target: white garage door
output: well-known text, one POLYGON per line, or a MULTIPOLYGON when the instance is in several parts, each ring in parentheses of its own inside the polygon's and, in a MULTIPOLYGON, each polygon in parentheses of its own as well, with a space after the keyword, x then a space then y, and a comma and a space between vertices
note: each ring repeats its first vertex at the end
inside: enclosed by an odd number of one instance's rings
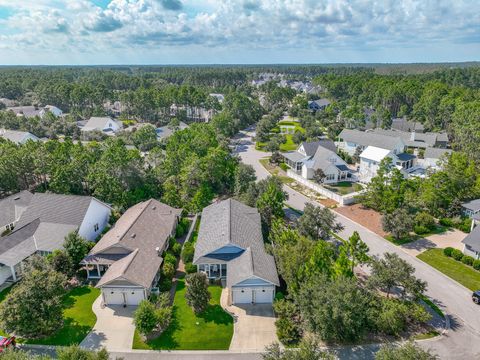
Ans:
POLYGON ((248 304, 252 303, 253 299, 253 290, 250 288, 243 288, 239 289, 233 289, 232 291, 233 295, 233 299, 232 299, 234 304, 248 304))
POLYGON ((145 299, 143 290, 132 290, 134 291, 130 291, 126 292, 127 304, 128 305, 138 305, 141 301, 145 299))
POLYGON ((105 289, 103 290, 104 296, 104 300, 106 305, 123 305, 124 303, 124 299, 123 292, 117 289, 105 289))
POLYGON ((272 303, 273 301, 273 289, 271 288, 262 288, 258 289, 255 289, 255 295, 254 300, 255 298, 255 303, 272 303))

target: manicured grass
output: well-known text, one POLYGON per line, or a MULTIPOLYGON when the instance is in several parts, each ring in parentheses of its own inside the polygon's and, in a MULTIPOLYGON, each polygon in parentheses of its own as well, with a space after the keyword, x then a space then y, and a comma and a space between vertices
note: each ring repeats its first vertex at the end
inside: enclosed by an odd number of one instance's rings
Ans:
POLYGON ((363 188, 362 186, 356 183, 349 182, 343 181, 345 182, 339 182, 335 184, 323 184, 322 186, 329 190, 339 194, 344 195, 362 190, 363 188))
POLYGON ((293 142, 293 139, 291 134, 285 134, 285 136, 286 142, 280 145, 280 150, 283 151, 288 151, 297 150, 295 149, 299 146, 293 142))
POLYGON ((430 249, 418 255, 417 257, 428 264, 469 289, 475 291, 480 289, 480 272, 464 264, 446 256, 443 253, 443 249, 435 248, 434 249, 430 249))
POLYGON ((209 286, 209 290, 211 294, 210 306, 203 314, 196 315, 186 302, 185 297, 186 288, 184 279, 180 279, 177 284, 177 288, 174 300, 173 309, 173 317, 172 322, 168 329, 157 338, 149 341, 143 342, 138 335, 134 338, 134 348, 139 349, 165 349, 188 350, 228 350, 233 333, 233 318, 220 307, 220 296, 222 290, 220 286, 209 286))
POLYGON ((424 340, 433 338, 439 335, 439 334, 440 333, 435 330, 430 330, 430 331, 412 336, 411 340, 424 340))
POLYGON ((445 316, 441 309, 426 296, 425 295, 421 295, 420 298, 431 308, 437 313, 440 317, 445 318, 445 316))
POLYGON ((100 289, 84 286, 75 288, 68 292, 64 298, 63 303, 65 307, 63 312, 64 322, 64 326, 51 336, 43 339, 27 340, 24 342, 37 344, 66 346, 79 343, 83 340, 93 327, 96 321, 96 317, 92 310, 92 305, 95 300, 100 294, 100 289))

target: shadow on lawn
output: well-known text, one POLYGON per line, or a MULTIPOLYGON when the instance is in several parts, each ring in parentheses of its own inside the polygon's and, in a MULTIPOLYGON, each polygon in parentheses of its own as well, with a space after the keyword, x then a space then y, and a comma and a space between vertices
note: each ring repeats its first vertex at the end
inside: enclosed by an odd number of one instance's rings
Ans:
POLYGON ((77 300, 77 299, 74 298, 77 297, 88 294, 92 292, 92 289, 82 286, 83 287, 78 287, 73 289, 66 294, 62 301, 65 309, 70 308, 74 306, 77 300))
POLYGON ((166 330, 159 336, 151 340, 147 341, 147 345, 155 349, 164 349, 168 350, 177 349, 180 345, 174 338, 175 334, 183 328, 178 320, 178 307, 174 304, 172 312, 172 319, 170 324, 166 330))
POLYGON ((91 327, 84 325, 80 325, 75 321, 71 318, 66 318, 63 323, 63 327, 54 334, 50 336, 43 338, 28 340, 24 343, 29 343, 47 345, 53 345, 66 346, 80 343, 85 337, 91 329, 91 327))
POLYGON ((221 306, 219 305, 209 305, 209 307, 203 312, 198 315, 198 317, 204 319, 206 323, 207 322, 215 322, 213 323, 218 324, 227 325, 233 323, 233 319, 232 316, 225 312, 221 306))

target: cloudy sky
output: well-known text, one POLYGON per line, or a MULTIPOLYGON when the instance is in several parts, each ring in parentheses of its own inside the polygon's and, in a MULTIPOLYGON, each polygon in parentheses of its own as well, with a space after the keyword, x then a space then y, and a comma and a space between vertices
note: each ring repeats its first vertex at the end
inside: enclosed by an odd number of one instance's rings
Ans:
POLYGON ((351 62, 431 62, 480 60, 480 0, 212 0, 0 0, 0 64, 171 64, 232 63, 312 63, 351 62))

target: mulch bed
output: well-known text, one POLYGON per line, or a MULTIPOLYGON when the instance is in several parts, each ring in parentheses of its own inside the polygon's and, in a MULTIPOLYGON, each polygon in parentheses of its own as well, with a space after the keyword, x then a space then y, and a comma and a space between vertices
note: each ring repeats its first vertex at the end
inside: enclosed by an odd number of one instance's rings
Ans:
POLYGON ((382 237, 384 237, 388 234, 383 230, 381 222, 382 216, 381 214, 371 209, 367 209, 360 204, 354 204, 352 205, 344 206, 336 208, 333 210, 358 223, 382 237))

